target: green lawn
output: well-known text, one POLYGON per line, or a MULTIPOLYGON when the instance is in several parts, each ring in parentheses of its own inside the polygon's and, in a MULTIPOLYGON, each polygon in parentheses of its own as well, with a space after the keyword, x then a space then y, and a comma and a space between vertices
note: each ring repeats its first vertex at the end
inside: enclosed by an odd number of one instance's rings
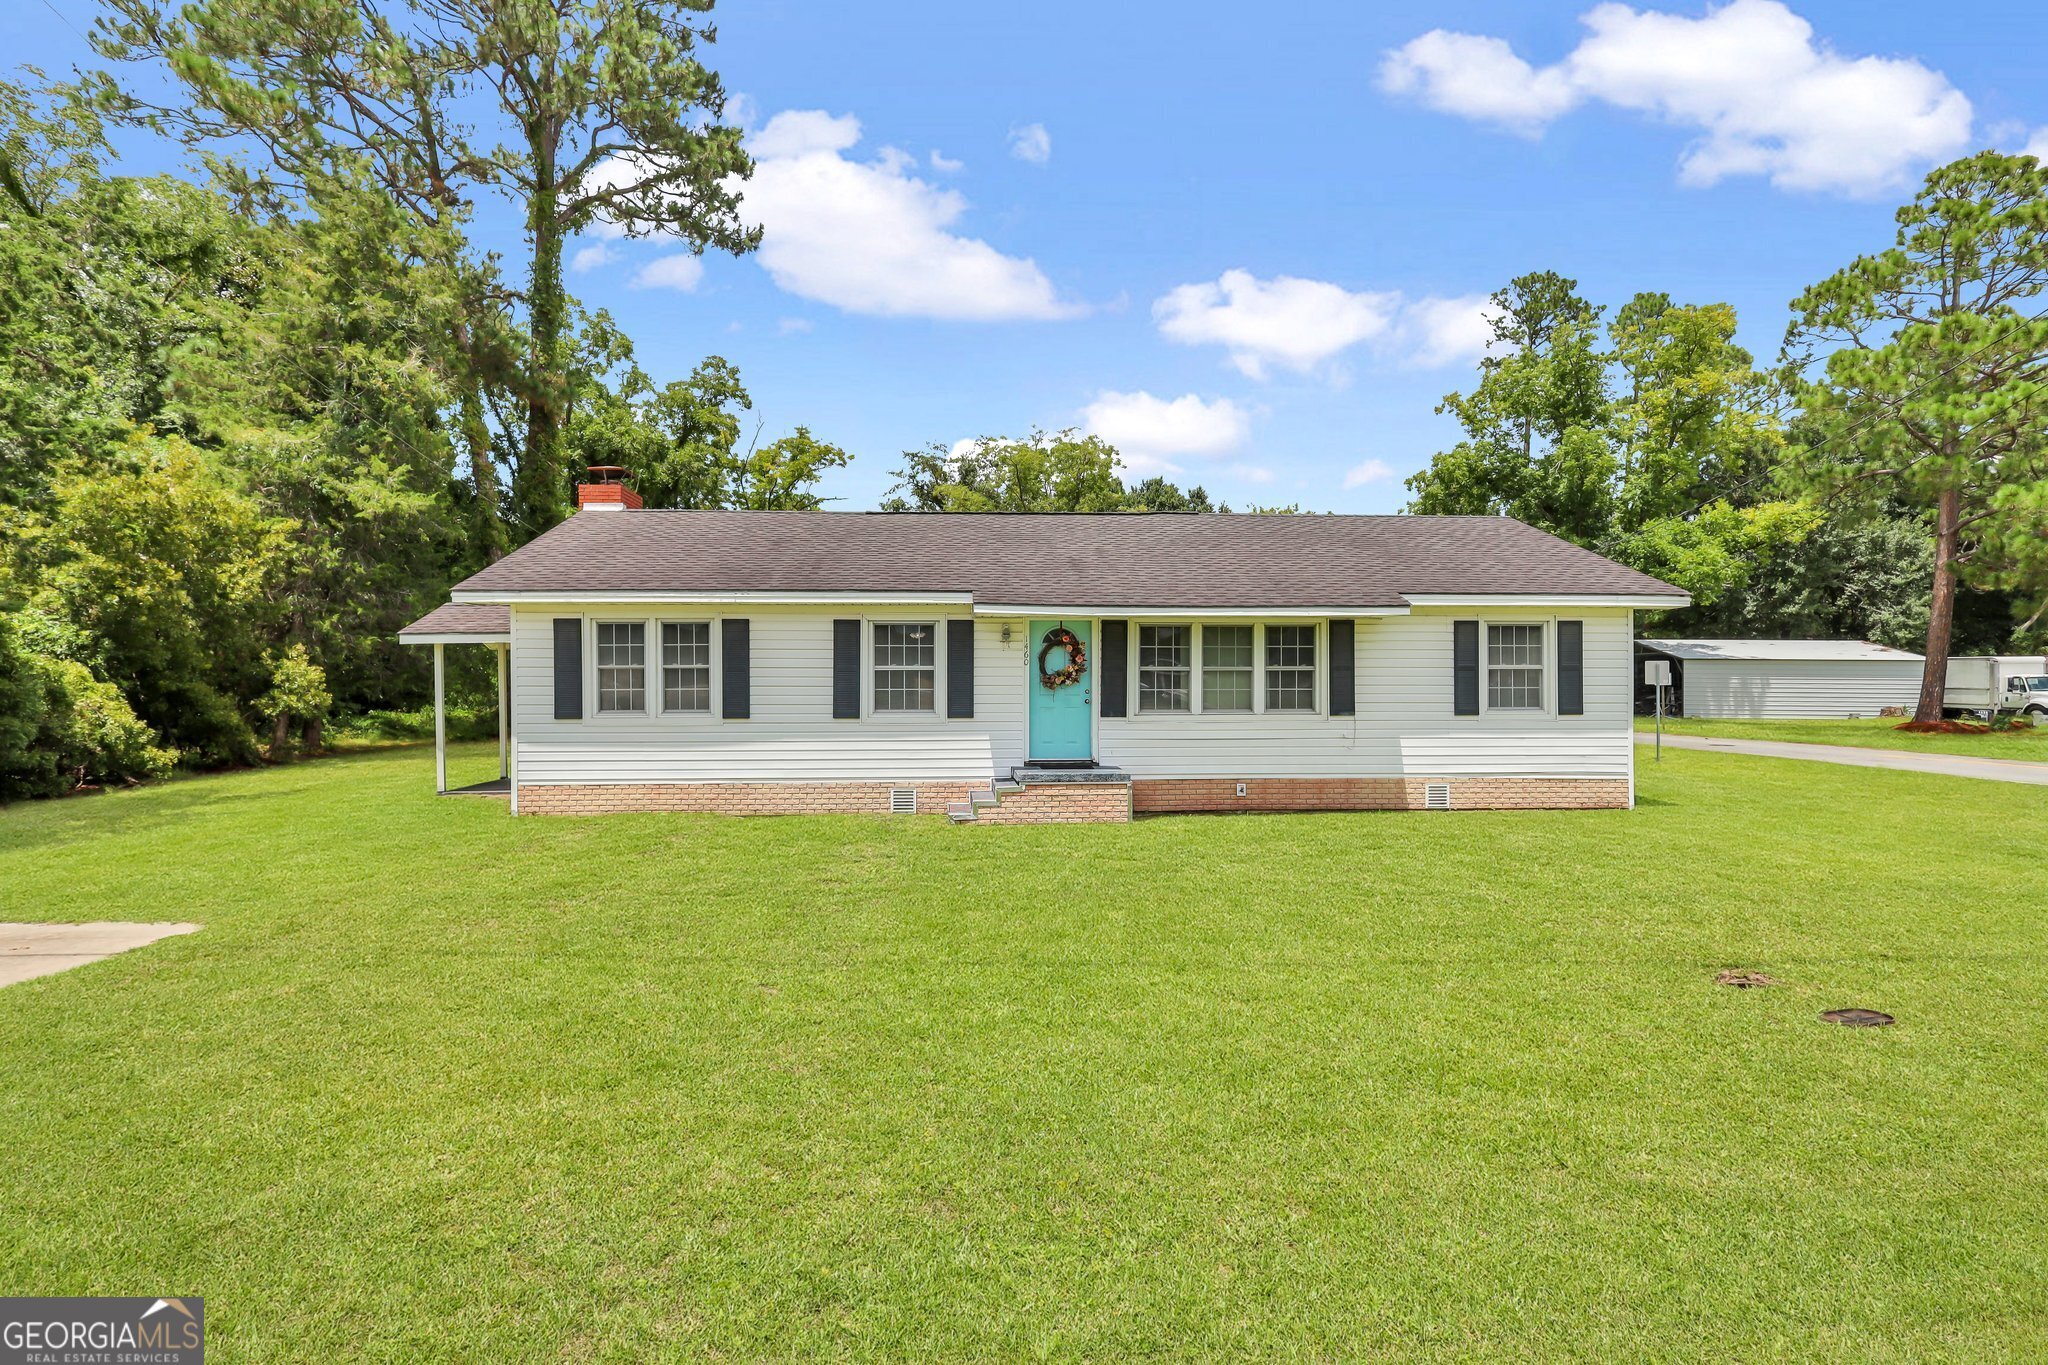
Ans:
MULTIPOLYGON (((1924 734, 1899 731, 1900 718, 1770 720, 1715 720, 1665 717, 1664 734, 1867 747, 2029 761, 2048 761, 2048 724, 2024 730, 1975 734, 1924 734)), ((1650 732, 1656 723, 1651 718, 1639 717, 1635 723, 1639 732, 1650 732)))
MULTIPOLYGON (((429 755, 415 748, 0 811, 0 918, 200 920, 205 932, 0 992, 0 1293, 203 1294, 219 1360, 990 1358, 2038 1359, 2048 1338, 2048 938, 2042 931, 2048 798, 2001 784, 1678 751, 1645 770, 1637 812, 1178 818, 1082 829, 962 827, 928 819, 509 818, 498 802, 432 798, 429 755), (1894 1029, 1837 1029, 1816 1013, 1853 1004, 1897 1013, 1894 1029), (1723 967, 1763 969, 1786 984, 1744 993, 1711 982, 1723 967)), ((493 761, 469 749, 454 777, 480 779, 493 761)))

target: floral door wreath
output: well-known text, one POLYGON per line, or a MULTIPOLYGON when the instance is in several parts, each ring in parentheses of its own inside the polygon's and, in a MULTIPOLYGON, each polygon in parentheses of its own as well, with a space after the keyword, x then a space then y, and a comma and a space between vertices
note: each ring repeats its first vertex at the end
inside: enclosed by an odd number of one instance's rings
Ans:
POLYGON ((1082 643, 1076 635, 1062 625, 1050 630, 1043 636, 1037 662, 1041 684, 1049 690, 1055 690, 1073 684, 1087 672, 1086 654, 1082 643), (1056 649, 1066 650, 1068 662, 1058 670, 1048 670, 1046 666, 1049 654, 1056 649))

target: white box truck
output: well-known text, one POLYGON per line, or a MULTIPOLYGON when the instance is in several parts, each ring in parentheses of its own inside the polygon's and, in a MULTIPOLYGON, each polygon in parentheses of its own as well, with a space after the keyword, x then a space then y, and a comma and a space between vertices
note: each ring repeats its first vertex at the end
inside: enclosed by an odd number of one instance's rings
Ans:
POLYGON ((1945 709, 1985 713, 2009 711, 2038 718, 2048 716, 2048 656, 1963 656, 1948 660, 1944 700, 1945 709))

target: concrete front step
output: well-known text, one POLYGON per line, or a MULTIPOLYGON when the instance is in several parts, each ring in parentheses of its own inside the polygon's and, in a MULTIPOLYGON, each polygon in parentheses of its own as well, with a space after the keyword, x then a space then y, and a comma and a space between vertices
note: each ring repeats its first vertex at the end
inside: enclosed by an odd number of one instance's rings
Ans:
POLYGON ((947 814, 954 823, 977 823, 983 811, 1000 808, 1009 797, 1024 797, 1026 813, 1005 812, 999 823, 1073 822, 1103 820, 1128 821, 1130 774, 1118 769, 1037 769, 1021 767, 1012 769, 1009 779, 998 778, 969 791, 965 800, 948 803, 947 814), (1121 803, 1103 788, 1121 788, 1121 803), (1104 799, 1117 807, 1112 811, 1103 809, 1104 799))

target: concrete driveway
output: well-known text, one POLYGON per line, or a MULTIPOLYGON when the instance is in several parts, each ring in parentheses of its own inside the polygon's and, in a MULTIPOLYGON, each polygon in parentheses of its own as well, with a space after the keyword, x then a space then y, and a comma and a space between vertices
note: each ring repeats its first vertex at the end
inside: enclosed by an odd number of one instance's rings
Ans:
POLYGON ((0 987, 55 973, 150 944, 165 937, 196 932, 203 926, 191 923, 135 923, 101 922, 81 924, 0 923, 0 987))
MULTIPOLYGON (((1884 768, 2043 786, 2048 786, 2048 763, 1805 743, 1665 735, 1663 745, 1681 749, 1708 750, 1864 767, 1884 768)), ((1654 745, 1655 734, 1636 734, 1638 745, 1654 745)))

